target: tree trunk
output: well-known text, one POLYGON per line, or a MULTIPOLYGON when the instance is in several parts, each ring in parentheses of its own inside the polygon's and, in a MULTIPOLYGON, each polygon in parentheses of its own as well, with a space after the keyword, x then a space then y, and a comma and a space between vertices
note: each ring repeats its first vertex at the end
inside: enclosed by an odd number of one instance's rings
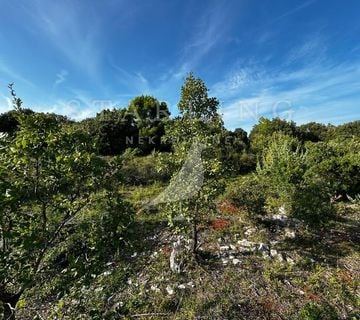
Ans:
POLYGON ((197 225, 198 211, 197 204, 195 204, 194 212, 193 227, 192 234, 193 246, 192 251, 195 256, 197 254, 198 240, 198 232, 197 225))

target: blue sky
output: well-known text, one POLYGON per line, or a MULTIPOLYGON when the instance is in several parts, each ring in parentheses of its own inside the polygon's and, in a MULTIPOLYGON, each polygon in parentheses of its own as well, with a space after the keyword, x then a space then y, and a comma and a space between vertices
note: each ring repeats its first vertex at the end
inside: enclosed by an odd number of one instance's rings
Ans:
POLYGON ((233 129, 240 126, 248 131, 260 116, 278 116, 301 123, 312 121, 336 124, 360 119, 360 0, 339 1, 311 0, 294 1, 266 0, 215 0, 170 0, 38 1, 0 0, 0 113, 10 109, 7 88, 8 82, 15 82, 17 93, 24 101, 26 106, 38 111, 48 111, 67 115, 76 120, 91 116, 103 108, 126 106, 131 98, 141 94, 150 94, 168 103, 172 113, 176 114, 181 84, 188 71, 192 71, 206 82, 211 94, 219 98, 226 127, 233 129))

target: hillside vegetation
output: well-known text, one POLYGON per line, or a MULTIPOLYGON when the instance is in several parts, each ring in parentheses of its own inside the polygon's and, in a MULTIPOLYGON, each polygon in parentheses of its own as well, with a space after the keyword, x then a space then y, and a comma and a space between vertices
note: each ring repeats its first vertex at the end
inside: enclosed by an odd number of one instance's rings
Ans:
POLYGON ((37 113, 25 108, 10 84, 14 110, 0 115, 0 315, 5 319, 320 319, 360 319, 360 120, 338 126, 313 123, 301 125, 278 118, 260 118, 249 135, 241 128, 231 131, 226 129, 218 112, 219 100, 210 96, 207 87, 201 79, 189 74, 181 89, 178 116, 171 118, 166 104, 150 96, 135 97, 124 109, 103 110, 94 117, 77 122, 56 114, 37 113))

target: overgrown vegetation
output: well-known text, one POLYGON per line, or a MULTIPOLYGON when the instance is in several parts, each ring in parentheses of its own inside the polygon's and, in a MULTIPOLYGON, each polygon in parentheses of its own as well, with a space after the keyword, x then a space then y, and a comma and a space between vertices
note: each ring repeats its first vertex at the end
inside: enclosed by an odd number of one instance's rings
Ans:
POLYGON ((338 126, 313 123, 300 125, 280 119, 260 119, 249 135, 240 128, 232 132, 226 129, 218 112, 218 99, 210 96, 204 82, 190 73, 181 89, 179 116, 170 119, 167 105, 150 96, 135 97, 126 109, 103 110, 95 117, 77 123, 59 115, 38 113, 25 109, 10 84, 14 110, 0 116, 0 226, 0 311, 5 319, 87 319, 359 319, 360 239, 359 229, 360 159, 360 120, 338 126))

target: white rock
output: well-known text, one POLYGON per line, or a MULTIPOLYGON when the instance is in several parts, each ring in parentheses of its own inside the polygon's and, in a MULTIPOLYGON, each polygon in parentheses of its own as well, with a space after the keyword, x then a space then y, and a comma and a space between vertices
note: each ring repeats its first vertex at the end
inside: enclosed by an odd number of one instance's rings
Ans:
POLYGON ((172 289, 169 285, 168 287, 167 285, 166 290, 169 295, 173 295, 174 293, 173 287, 172 289))
POLYGON ((295 236, 295 231, 292 230, 288 228, 285 228, 285 237, 287 238, 291 238, 291 239, 295 238, 296 234, 295 236))
POLYGON ((236 246, 232 244, 230 244, 230 249, 232 250, 236 250, 236 246))
POLYGON ((195 286, 192 281, 191 281, 187 283, 187 286, 191 288, 194 288, 195 286))
POLYGON ((233 259, 232 262, 235 266, 236 265, 240 263, 240 260, 238 259, 233 259))
POLYGON ((225 245, 224 246, 220 246, 220 251, 227 251, 231 248, 229 246, 225 245))
POLYGON ((249 236, 256 232, 256 229, 254 228, 249 228, 243 233, 247 236, 249 236))
POLYGON ((282 215, 286 215, 286 210, 284 206, 281 206, 279 209, 279 214, 282 215))
POLYGON ((115 308, 122 307, 124 306, 124 302, 122 301, 117 302, 113 307, 115 308))
POLYGON ((240 240, 237 242, 240 246, 246 247, 250 247, 254 245, 254 243, 249 241, 250 240, 244 239, 240 240))
POLYGON ((156 285, 152 285, 150 288, 152 291, 159 292, 160 290, 156 285))
POLYGON ((284 261, 284 259, 282 255, 283 254, 277 254, 276 256, 279 261, 282 262, 284 261))
POLYGON ((270 250, 270 255, 271 257, 275 257, 278 253, 277 250, 273 249, 270 250))
POLYGON ((294 265, 294 263, 295 263, 293 259, 287 256, 286 258, 286 262, 290 264, 290 265, 294 265))
POLYGON ((258 249, 259 252, 265 252, 269 251, 269 249, 268 245, 264 244, 265 243, 260 243, 258 249))
POLYGON ((183 290, 184 289, 187 287, 183 284, 179 284, 181 285, 178 285, 178 288, 183 290))
POLYGON ((130 256, 133 258, 137 256, 137 252, 135 252, 130 256))

